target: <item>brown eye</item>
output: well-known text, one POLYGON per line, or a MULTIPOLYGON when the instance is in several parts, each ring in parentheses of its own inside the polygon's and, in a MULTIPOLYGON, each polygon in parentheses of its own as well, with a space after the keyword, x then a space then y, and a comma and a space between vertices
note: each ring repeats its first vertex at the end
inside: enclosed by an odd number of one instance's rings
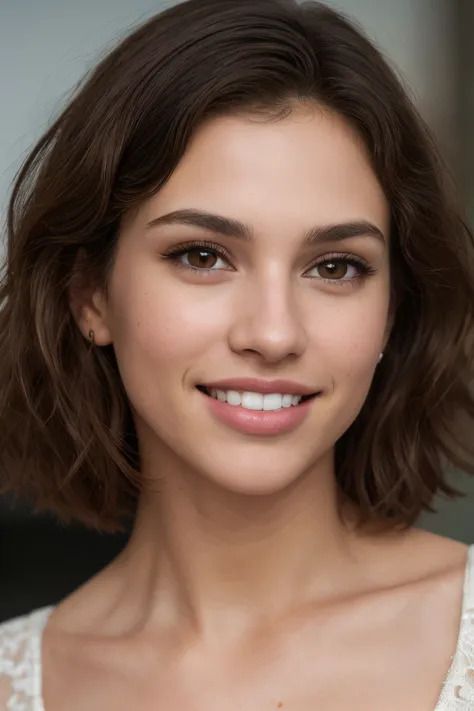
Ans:
POLYGON ((355 258, 342 257, 340 258, 330 258, 313 266, 305 275, 315 279, 323 280, 328 283, 331 282, 343 284, 354 282, 359 278, 370 272, 370 267, 355 260, 355 258))
POLYGON ((232 269, 224 250, 220 248, 209 245, 196 243, 198 244, 190 244, 177 247, 162 255, 166 259, 170 260, 174 264, 198 272, 207 273, 232 269))
POLYGON ((212 269, 216 265, 218 258, 216 254, 212 251, 199 248, 195 248, 187 251, 187 261, 190 266, 199 269, 212 269))
POLYGON ((322 278, 336 280, 340 279, 344 279, 347 275, 349 265, 347 262, 339 261, 335 261, 331 262, 328 262, 317 265, 318 272, 322 278))

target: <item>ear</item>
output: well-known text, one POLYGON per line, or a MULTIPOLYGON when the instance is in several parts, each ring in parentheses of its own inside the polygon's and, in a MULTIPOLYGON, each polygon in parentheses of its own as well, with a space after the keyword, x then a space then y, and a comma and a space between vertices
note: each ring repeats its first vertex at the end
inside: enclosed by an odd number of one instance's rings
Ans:
POLYGON ((85 340, 89 340, 89 331, 94 331, 94 341, 97 346, 105 346, 113 343, 109 325, 110 317, 110 311, 107 300, 105 290, 92 283, 91 278, 87 276, 85 270, 81 268, 86 258, 81 253, 76 260, 77 264, 81 263, 80 267, 75 269, 67 293, 69 306, 74 319, 85 340))

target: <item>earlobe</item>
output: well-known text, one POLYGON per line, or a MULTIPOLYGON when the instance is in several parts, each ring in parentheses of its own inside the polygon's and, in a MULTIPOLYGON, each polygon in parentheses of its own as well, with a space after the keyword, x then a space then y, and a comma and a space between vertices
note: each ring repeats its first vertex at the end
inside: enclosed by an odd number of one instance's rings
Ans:
POLYGON ((76 284, 70 286, 68 296, 69 306, 75 322, 86 341, 91 344, 91 331, 93 334, 93 342, 95 346, 101 346, 110 345, 112 341, 110 330, 108 326, 108 311, 106 301, 102 292, 98 290, 93 291, 81 288, 76 284))

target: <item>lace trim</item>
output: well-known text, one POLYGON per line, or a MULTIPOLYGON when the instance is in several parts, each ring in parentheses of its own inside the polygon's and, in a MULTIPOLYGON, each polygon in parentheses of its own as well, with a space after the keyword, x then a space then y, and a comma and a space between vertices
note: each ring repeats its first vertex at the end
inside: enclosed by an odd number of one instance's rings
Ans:
POLYGON ((43 629, 53 608, 48 607, 35 611, 29 615, 16 618, 0 626, 0 682, 7 682, 7 711, 44 711, 41 701, 41 638, 43 629))
POLYGON ((474 707, 474 545, 471 545, 468 550, 463 592, 462 614, 456 650, 452 660, 452 664, 444 681, 440 697, 434 711, 473 711, 474 707))

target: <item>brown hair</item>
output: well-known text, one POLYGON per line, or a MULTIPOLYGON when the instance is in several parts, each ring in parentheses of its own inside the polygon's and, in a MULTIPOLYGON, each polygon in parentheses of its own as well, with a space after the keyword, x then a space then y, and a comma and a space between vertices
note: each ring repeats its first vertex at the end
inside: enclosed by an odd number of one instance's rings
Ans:
POLYGON ((158 190, 176 167, 198 125, 212 116, 240 111, 265 112, 270 118, 285 115, 297 101, 317 102, 344 117, 361 135, 392 210, 393 331, 368 397, 356 421, 336 444, 336 473, 341 493, 358 504, 363 521, 381 517, 390 526, 411 525, 423 509, 429 509, 435 494, 457 495, 446 479, 449 465, 473 472, 474 439, 468 428, 474 414, 472 383, 474 285, 472 237, 448 197, 440 161, 427 130, 382 55, 352 23, 320 3, 291 0, 188 0, 153 18, 122 41, 80 84, 69 104, 33 150, 16 179, 8 211, 8 253, 0 289, 0 453, 2 489, 19 492, 67 520, 71 517, 104 530, 115 530, 132 511, 140 483, 139 452, 130 411, 111 346, 91 351, 72 318, 67 292, 79 267, 106 287, 123 214, 158 190))

